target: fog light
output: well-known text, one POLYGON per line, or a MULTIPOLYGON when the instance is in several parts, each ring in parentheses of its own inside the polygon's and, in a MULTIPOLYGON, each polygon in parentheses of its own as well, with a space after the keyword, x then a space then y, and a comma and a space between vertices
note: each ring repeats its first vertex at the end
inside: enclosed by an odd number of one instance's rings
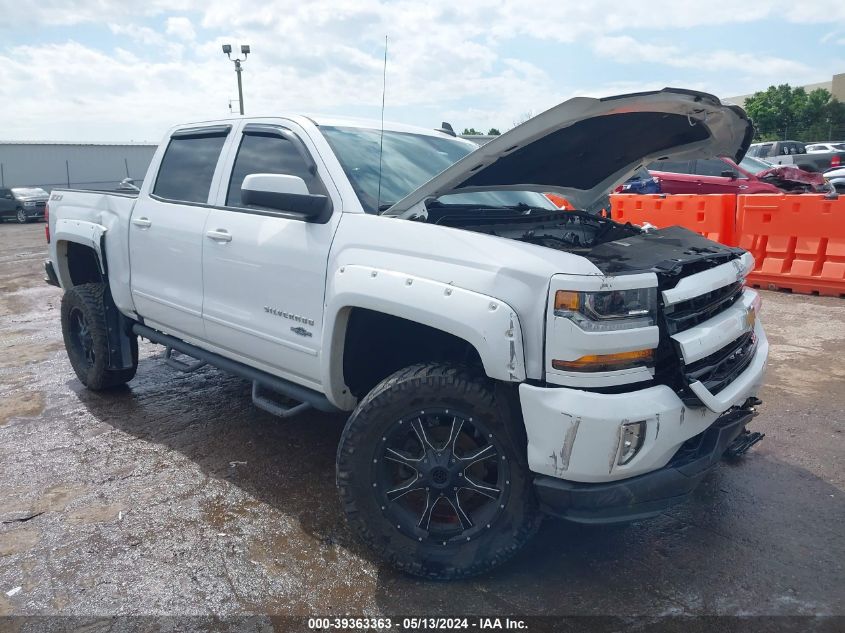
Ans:
POLYGON ((636 421, 622 424, 622 439, 617 464, 622 465, 629 463, 641 448, 644 442, 646 431, 646 421, 636 421))

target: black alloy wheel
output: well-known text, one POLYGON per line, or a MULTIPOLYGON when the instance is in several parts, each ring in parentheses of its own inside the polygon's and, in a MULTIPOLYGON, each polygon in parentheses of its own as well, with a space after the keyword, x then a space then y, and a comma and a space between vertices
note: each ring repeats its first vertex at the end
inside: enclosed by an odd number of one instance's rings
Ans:
POLYGON ((524 427, 512 386, 500 385, 483 374, 483 369, 442 363, 422 363, 406 367, 385 378, 361 400, 344 427, 337 454, 337 484, 348 522, 363 542, 388 563, 409 574, 439 580, 463 578, 486 572, 510 558, 533 536, 542 521, 527 461, 524 427))
POLYGON ((376 448, 373 460, 373 480, 384 512, 400 531, 420 541, 430 539, 445 545, 450 542, 470 540, 491 525, 504 506, 510 490, 509 466, 500 443, 482 422, 463 412, 447 409, 430 409, 410 412, 390 427, 376 448))

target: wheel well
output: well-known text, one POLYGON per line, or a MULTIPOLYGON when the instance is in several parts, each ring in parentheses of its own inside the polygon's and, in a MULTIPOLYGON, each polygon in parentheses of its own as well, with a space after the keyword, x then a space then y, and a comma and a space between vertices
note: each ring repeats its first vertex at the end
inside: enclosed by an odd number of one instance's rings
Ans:
POLYGON ((75 286, 87 283, 98 283, 103 281, 96 252, 90 247, 72 242, 66 242, 66 255, 68 267, 68 272, 72 285, 75 286))
POLYGON ((362 308, 353 308, 350 313, 345 336, 343 360, 344 382, 356 397, 362 397, 382 380, 399 369, 418 362, 453 362, 482 367, 480 355, 470 343, 456 336, 410 320, 362 308))

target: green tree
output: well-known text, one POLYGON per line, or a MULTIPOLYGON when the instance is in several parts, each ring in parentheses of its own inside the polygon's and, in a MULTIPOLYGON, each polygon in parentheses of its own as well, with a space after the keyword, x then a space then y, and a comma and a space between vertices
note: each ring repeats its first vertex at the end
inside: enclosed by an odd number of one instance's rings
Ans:
POLYGON ((474 128, 464 128, 463 135, 481 135, 482 133, 478 131, 473 127, 474 128))
POLYGON ((490 129, 487 134, 490 135, 497 136, 501 134, 501 132, 496 128, 490 128, 490 129))
POLYGON ((787 84, 771 86, 765 91, 757 92, 746 100, 745 108, 755 125, 757 138, 761 140, 793 139, 806 141, 832 138, 840 133, 845 124, 845 107, 839 102, 825 89, 816 89, 808 93, 801 87, 793 88, 787 84))

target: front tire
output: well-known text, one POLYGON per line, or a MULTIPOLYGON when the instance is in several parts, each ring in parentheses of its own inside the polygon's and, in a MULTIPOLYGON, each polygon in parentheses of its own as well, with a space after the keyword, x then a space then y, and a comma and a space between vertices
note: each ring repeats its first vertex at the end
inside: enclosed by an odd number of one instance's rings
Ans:
POLYGON ((16 211, 16 218, 18 223, 22 224, 26 224, 28 221, 25 210, 19 207, 16 211))
POLYGON ((138 363, 138 344, 136 336, 130 335, 130 346, 133 363, 130 368, 118 370, 108 370, 109 351, 104 301, 112 301, 107 286, 101 283, 90 283, 72 287, 63 296, 61 306, 61 319, 63 338, 70 362, 79 380, 89 389, 96 391, 108 389, 124 384, 133 378, 136 372, 138 363))
POLYGON ((496 567, 516 553, 534 535, 541 521, 525 456, 524 441, 519 441, 508 403, 498 397, 492 381, 467 369, 441 364, 422 364, 403 369, 382 381, 362 400, 347 423, 340 442, 337 459, 337 483, 348 521, 364 542, 395 567, 413 575, 442 580, 474 576, 496 567))

